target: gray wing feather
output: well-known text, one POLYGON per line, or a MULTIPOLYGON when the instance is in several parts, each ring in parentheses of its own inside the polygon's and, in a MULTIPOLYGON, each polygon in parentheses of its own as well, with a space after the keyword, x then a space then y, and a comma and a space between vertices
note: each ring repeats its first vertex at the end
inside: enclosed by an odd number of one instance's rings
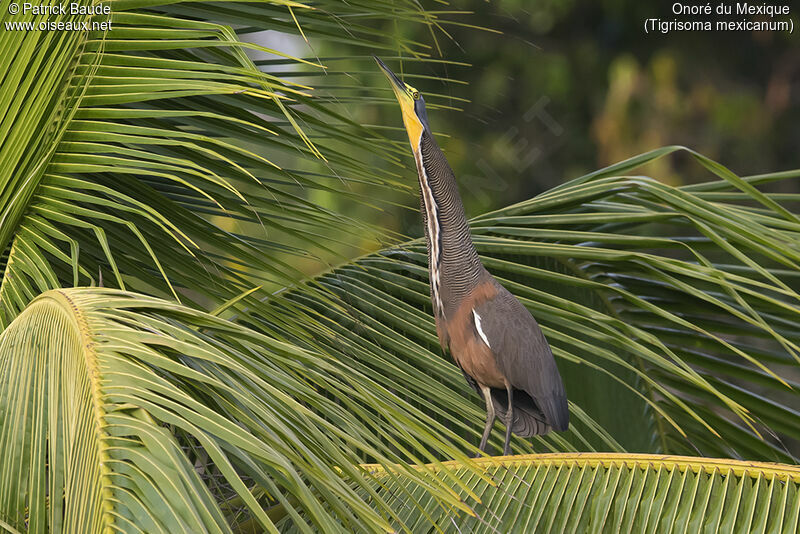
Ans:
POLYGON ((569 423, 569 415, 564 386, 550 348, 539 326, 528 310, 507 290, 495 281, 498 291, 497 296, 474 308, 481 319, 481 328, 487 337, 490 347, 496 358, 498 367, 514 388, 524 390, 534 401, 552 428, 558 431, 566 430, 569 423))

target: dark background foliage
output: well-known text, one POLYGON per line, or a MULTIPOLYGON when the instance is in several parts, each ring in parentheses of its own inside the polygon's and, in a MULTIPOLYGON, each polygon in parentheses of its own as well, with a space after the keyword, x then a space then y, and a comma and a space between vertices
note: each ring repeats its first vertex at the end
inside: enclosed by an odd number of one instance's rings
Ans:
MULTIPOLYGON (((383 79, 368 57, 373 52, 382 56, 426 95, 431 123, 457 175, 469 215, 531 197, 570 178, 648 150, 670 144, 684 144, 724 164, 741 175, 796 167, 800 133, 796 125, 800 116, 800 48, 795 34, 776 32, 698 32, 644 33, 645 18, 697 20, 673 15, 669 4, 620 0, 553 0, 532 2, 525 0, 454 0, 445 5, 423 1, 424 8, 442 11, 443 27, 396 22, 393 28, 379 27, 404 38, 430 44, 430 58, 446 62, 418 61, 399 50, 364 50, 364 61, 336 64, 347 75, 329 77, 324 84, 333 86, 335 79, 360 88, 366 95, 385 90, 385 106, 342 105, 344 113, 356 120, 383 128, 400 126, 400 116, 383 79), (494 31, 476 30, 474 23, 494 31)), ((706 177, 684 157, 658 161, 647 173, 676 186, 706 177)), ((416 236, 420 231, 414 196, 388 196, 413 210, 388 209, 378 224, 416 236)), ((313 53, 321 57, 354 52, 344 46, 313 47, 313 53)), ((404 159, 409 186, 415 186, 410 157, 404 159)), ((298 50, 310 50, 301 42, 298 50)))

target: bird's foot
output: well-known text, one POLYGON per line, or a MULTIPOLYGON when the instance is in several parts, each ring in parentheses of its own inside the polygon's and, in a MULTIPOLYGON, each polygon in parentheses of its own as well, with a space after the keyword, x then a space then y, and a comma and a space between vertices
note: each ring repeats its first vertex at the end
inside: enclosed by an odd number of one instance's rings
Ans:
POLYGON ((486 448, 487 449, 486 445, 482 445, 484 446, 479 447, 479 452, 475 454, 474 459, 490 456, 492 455, 488 453, 487 452, 486 448))

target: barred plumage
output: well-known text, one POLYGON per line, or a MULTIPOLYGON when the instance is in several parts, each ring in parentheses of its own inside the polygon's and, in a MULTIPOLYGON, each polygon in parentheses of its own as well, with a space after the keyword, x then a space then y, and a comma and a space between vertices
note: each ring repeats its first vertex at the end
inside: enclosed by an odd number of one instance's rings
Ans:
POLYGON ((443 306, 442 315, 446 317, 454 312, 458 304, 479 282, 483 268, 478 255, 471 240, 468 224, 461 199, 458 193, 455 177, 440 148, 429 131, 424 130, 420 139, 420 156, 416 157, 422 191, 427 187, 431 192, 430 196, 422 194, 425 215, 434 212, 438 214, 438 219, 434 225, 425 220, 426 235, 430 251, 438 251, 438 257, 429 253, 429 269, 431 269, 431 284, 434 285, 434 268, 439 280, 435 281, 443 306), (426 230, 432 226, 437 227, 437 235, 432 235, 426 230), (432 208, 427 206, 427 197, 437 204, 432 208), (438 243, 433 239, 438 237, 438 243), (425 182, 425 188, 421 185, 425 182))

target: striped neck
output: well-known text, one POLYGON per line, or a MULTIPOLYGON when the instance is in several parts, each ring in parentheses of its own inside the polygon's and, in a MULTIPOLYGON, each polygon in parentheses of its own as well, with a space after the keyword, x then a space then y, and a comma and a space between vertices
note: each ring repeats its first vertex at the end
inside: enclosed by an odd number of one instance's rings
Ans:
POLYGON ((438 317, 446 318, 452 316, 459 303, 477 286, 485 272, 472 242, 466 217, 454 175, 435 139, 426 129, 422 134, 415 155, 421 194, 421 209, 428 249, 429 273, 434 314, 438 317))

